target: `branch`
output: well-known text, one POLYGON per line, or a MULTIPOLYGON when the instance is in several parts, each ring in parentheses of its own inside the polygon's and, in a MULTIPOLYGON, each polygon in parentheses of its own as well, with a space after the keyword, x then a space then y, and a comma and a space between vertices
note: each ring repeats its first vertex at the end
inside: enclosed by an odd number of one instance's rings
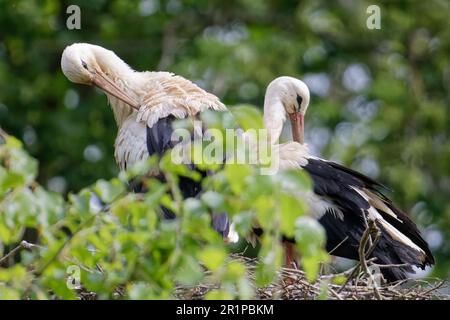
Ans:
POLYGON ((9 136, 0 126, 0 144, 2 144, 6 142, 6 140, 9 136))
MULTIPOLYGON (((32 249, 38 247, 38 246, 28 242, 24 240, 22 240, 18 246, 17 246, 0 259, 0 265, 7 261, 10 257, 14 256, 15 254, 19 252, 23 249, 32 249)), ((1 135, 1 131, 0 133, 1 135)))
MULTIPOLYGON (((379 230, 376 226, 374 221, 370 221, 367 225, 367 227, 363 234, 361 238, 359 247, 358 252, 360 260, 357 264, 352 270, 350 275, 342 286, 337 292, 340 293, 359 271, 361 266, 363 267, 363 271, 367 274, 367 263, 371 261, 366 259, 372 254, 376 247, 379 241, 381 234, 379 230), (373 231, 377 232, 375 239, 374 238, 373 242, 370 236, 373 231), (365 248, 370 240, 371 245, 369 249, 364 253, 365 248)), ((369 272, 372 281, 374 280, 372 274, 369 272)))
POLYGON ((423 293, 422 294, 422 295, 426 295, 432 292, 437 290, 443 286, 443 285, 447 283, 447 280, 442 280, 439 284, 432 288, 428 290, 423 293))
POLYGON ((371 239, 370 234, 371 236, 372 231, 376 230, 378 232, 376 237, 376 241, 373 242, 371 248, 369 248, 369 251, 376 246, 380 235, 379 231, 375 224, 375 221, 371 220, 368 227, 363 234, 358 251, 359 256, 360 260, 361 266, 365 274, 368 275, 373 285, 374 292, 377 299, 381 300, 383 299, 379 291, 376 283, 372 273, 369 271, 368 266, 366 259, 366 255, 365 248, 367 243, 371 239))

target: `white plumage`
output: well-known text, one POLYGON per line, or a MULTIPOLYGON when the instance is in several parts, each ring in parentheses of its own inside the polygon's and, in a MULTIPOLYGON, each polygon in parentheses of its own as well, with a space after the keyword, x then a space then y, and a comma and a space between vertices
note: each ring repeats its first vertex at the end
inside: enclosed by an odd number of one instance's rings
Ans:
POLYGON ((132 69, 113 52, 100 46, 83 43, 76 43, 66 48, 63 53, 61 63, 63 72, 71 82, 98 86, 106 93, 118 127, 118 133, 115 145, 115 157, 121 171, 140 160, 145 159, 148 155, 146 144, 146 127, 152 127, 159 119, 172 115, 177 118, 182 118, 194 116, 207 109, 222 111, 227 109, 216 96, 207 92, 185 78, 166 72, 139 72, 132 69))
MULTIPOLYGON (((301 81, 290 77, 280 77, 271 82, 267 89, 264 105, 264 121, 269 134, 269 141, 279 153, 279 162, 281 170, 292 169, 302 169, 309 173, 314 183, 314 190, 298 194, 307 201, 312 215, 317 217, 327 231, 327 249, 333 249, 334 254, 355 259, 360 237, 365 227, 365 219, 372 219, 382 231, 380 246, 375 249, 373 254, 381 264, 407 264, 399 269, 384 269, 383 273, 391 280, 402 279, 406 271, 412 271, 411 265, 423 267, 434 263, 434 259, 427 245, 412 221, 377 190, 379 184, 357 172, 334 163, 311 156, 303 140, 304 117, 310 100, 308 87, 301 81), (294 142, 277 145, 286 118, 290 118, 294 142)), ((166 142, 160 146, 161 141, 167 139, 168 129, 171 124, 170 116, 177 118, 195 117, 199 113, 207 109, 222 111, 227 109, 216 96, 206 92, 190 81, 167 72, 137 72, 132 69, 111 51, 95 45, 79 43, 71 45, 64 50, 61 61, 62 71, 71 82, 98 86, 107 94, 118 128, 118 133, 115 144, 115 157, 121 171, 154 153, 161 153, 170 145, 166 142)), ((215 214, 212 219, 214 228, 224 236, 229 233, 228 221, 225 214, 215 214)), ((186 197, 198 195, 200 186, 193 181, 184 191, 186 197)), ((169 218, 174 216, 166 209, 163 214, 169 218)))
POLYGON ((265 126, 269 129, 270 141, 279 152, 281 170, 294 169, 305 170, 313 180, 314 191, 299 191, 298 196, 305 200, 309 206, 309 212, 321 222, 327 233, 327 249, 337 255, 357 260, 359 240, 367 225, 367 220, 373 220, 381 232, 380 244, 374 250, 372 255, 377 259, 379 264, 404 264, 398 268, 387 268, 382 270, 383 274, 390 281, 406 278, 406 272, 413 272, 412 266, 423 268, 434 263, 434 259, 427 245, 414 223, 385 196, 379 190, 380 184, 357 172, 335 163, 312 156, 303 142, 303 120, 309 101, 309 91, 306 85, 298 79, 287 77, 280 77, 271 82, 266 92, 264 107, 264 114, 265 126), (284 123, 288 116, 291 121, 292 132, 295 141, 277 145, 278 140, 284 123))
POLYGON ((125 170, 130 166, 149 157, 146 141, 146 126, 136 121, 136 113, 129 115, 119 128, 118 134, 114 144, 115 152, 115 158, 120 170, 125 170))

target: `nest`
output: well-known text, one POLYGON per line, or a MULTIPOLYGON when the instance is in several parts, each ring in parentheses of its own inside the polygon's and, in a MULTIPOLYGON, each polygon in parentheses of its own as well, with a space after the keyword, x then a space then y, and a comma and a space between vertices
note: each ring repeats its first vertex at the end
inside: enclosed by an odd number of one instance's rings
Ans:
MULTIPOLYGON (((311 300, 322 299, 345 300, 423 300, 437 299, 450 300, 449 296, 439 292, 439 289, 448 286, 448 282, 434 279, 429 281, 421 280, 407 279, 393 283, 383 285, 381 277, 376 277, 371 270, 371 266, 382 267, 397 267, 405 265, 377 265, 374 258, 370 258, 382 234, 374 221, 365 220, 367 226, 361 238, 358 250, 359 260, 355 266, 344 272, 335 274, 322 274, 313 282, 308 281, 304 272, 298 269, 282 268, 278 273, 278 281, 264 288, 257 288, 254 284, 254 271, 258 262, 254 259, 245 258, 241 255, 232 255, 233 259, 239 260, 247 266, 248 276, 252 282, 258 299, 294 299, 311 300), (345 279, 344 284, 335 284, 337 279, 345 279)), ((177 287, 175 297, 182 299, 201 299, 211 290, 219 287, 213 283, 209 285, 201 285, 194 288, 177 287)))
MULTIPOLYGON (((278 281, 263 288, 257 288, 254 284, 254 272, 257 265, 257 260, 244 257, 240 255, 234 254, 232 258, 245 264, 249 272, 248 276, 251 281, 256 293, 255 298, 264 300, 271 299, 306 300, 328 299, 333 300, 443 300, 450 300, 450 296, 439 291, 449 285, 447 280, 431 279, 427 280, 407 279, 390 284, 380 285, 372 281, 369 275, 362 273, 354 273, 358 269, 358 265, 342 273, 321 275, 313 282, 308 281, 305 274, 302 270, 286 268, 282 268, 278 274, 278 281), (333 279, 344 276, 348 279, 342 284, 334 284, 333 279)), ((177 287, 174 294, 175 298, 180 299, 203 299, 209 291, 220 288, 219 284, 209 283, 203 284, 189 288, 181 286, 177 287)))

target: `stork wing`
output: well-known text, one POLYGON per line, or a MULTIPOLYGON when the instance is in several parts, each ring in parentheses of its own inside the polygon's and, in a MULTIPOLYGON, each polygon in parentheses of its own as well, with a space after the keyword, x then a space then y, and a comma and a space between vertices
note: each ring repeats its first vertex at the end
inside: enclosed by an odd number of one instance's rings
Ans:
MULTIPOLYGON (((146 137, 147 149, 150 156, 156 154, 161 157, 166 151, 171 149, 179 142, 171 141, 173 129, 172 127, 173 123, 176 119, 174 115, 170 115, 160 119, 151 127, 147 125, 146 137)), ((178 186, 184 198, 197 197, 202 190, 202 185, 201 181, 196 181, 188 177, 180 176, 178 186)), ((212 213, 212 223, 213 229, 220 233, 225 239, 228 235, 230 226, 228 217, 226 213, 212 213)), ((201 176, 203 180, 209 173, 199 169, 192 163, 190 164, 186 164, 190 170, 197 171, 201 176)), ((175 218, 175 214, 167 208, 161 207, 165 218, 170 219, 175 218)), ((159 179, 165 182, 164 175, 159 175, 159 179)), ((193 133, 190 138, 193 139, 193 133)))
POLYGON ((144 121, 150 128, 160 119, 172 115, 177 118, 183 118, 194 115, 207 109, 211 109, 221 111, 227 110, 224 104, 214 95, 209 93, 190 81, 180 76, 167 72, 146 72, 147 79, 147 84, 144 97, 141 102, 141 106, 138 112, 137 121, 144 121))
MULTIPOLYGON (((175 120, 197 115, 207 109, 222 111, 226 111, 226 108, 215 95, 209 93, 197 86, 197 85, 186 79, 168 72, 146 72, 147 80, 147 84, 144 97, 141 102, 141 106, 136 119, 139 122, 144 122, 147 126, 146 144, 149 155, 158 154, 160 157, 165 152, 175 146, 176 142, 171 141, 172 134, 173 130, 172 125, 175 120)), ((193 197, 197 196, 201 191, 201 182, 185 177, 179 177, 179 186, 184 198, 193 197)), ((228 235, 229 227, 228 216, 224 213, 214 213, 212 217, 213 228, 225 237, 228 235)), ((204 178, 208 173, 198 169, 192 164, 188 164, 189 170, 194 170, 200 173, 204 178)), ((173 218, 175 215, 166 208, 162 208, 166 218, 173 218)), ((163 176, 159 177, 164 180, 163 176)))
POLYGON ((332 204, 320 219, 327 233, 327 250, 333 250, 332 254, 352 259, 358 259, 357 250, 361 236, 365 229, 365 217, 375 220, 382 233, 381 239, 373 254, 381 264, 408 264, 407 268, 383 269, 385 276, 391 280, 396 280, 404 277, 406 271, 412 272, 411 264, 423 268, 427 265, 434 263, 434 259, 425 240, 421 236, 416 226, 407 215, 393 205, 392 201, 382 194, 380 190, 381 184, 355 171, 335 163, 316 158, 308 158, 308 163, 302 167, 310 174, 314 184, 314 193, 322 199, 332 204), (337 209, 340 214, 335 214, 337 209))

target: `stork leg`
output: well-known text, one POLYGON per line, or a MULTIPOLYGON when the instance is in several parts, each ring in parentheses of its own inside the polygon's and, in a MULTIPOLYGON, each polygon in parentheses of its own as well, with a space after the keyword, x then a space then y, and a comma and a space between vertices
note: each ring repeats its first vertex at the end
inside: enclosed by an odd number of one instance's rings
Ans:
MULTIPOLYGON (((285 241, 283 242, 284 256, 284 266, 285 268, 294 269, 298 269, 298 264, 296 260, 295 244, 285 241)), ((289 286, 295 284, 296 280, 293 278, 289 276, 285 276, 283 280, 286 286, 289 286)))

